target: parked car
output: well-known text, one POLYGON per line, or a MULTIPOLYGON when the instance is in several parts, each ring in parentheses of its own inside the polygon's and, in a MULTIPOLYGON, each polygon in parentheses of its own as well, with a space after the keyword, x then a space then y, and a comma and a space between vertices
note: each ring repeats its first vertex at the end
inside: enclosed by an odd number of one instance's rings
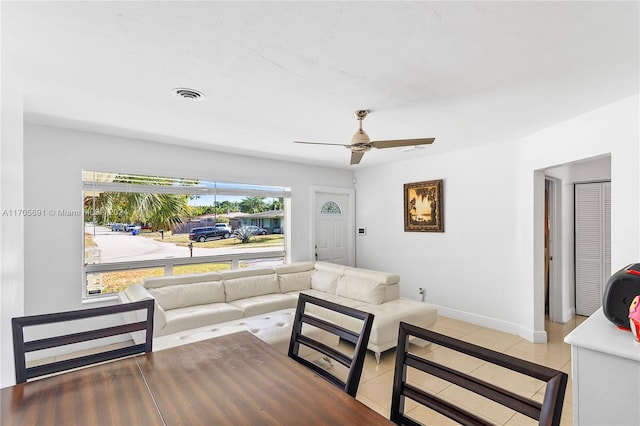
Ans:
POLYGON ((264 235, 268 234, 268 231, 266 229, 256 226, 250 226, 248 227, 254 230, 255 230, 255 234, 258 235, 264 235))
POLYGON ((217 223, 213 226, 219 229, 225 230, 230 233, 232 233, 232 229, 229 224, 225 223, 217 223))
POLYGON ((189 235, 189 239, 193 241, 204 242, 210 238, 219 237, 225 239, 231 237, 231 232, 226 229, 213 226, 209 226, 207 227, 202 227, 194 228, 190 231, 189 235))
POLYGON ((141 228, 141 227, 135 224, 125 224, 124 227, 124 231, 127 232, 128 232, 134 229, 140 230, 141 228))
POLYGON ((265 235, 269 232, 265 229, 257 226, 251 225, 245 225, 235 230, 234 234, 238 234, 238 231, 242 230, 242 232, 250 231, 252 236, 253 235, 265 235))
POLYGON ((125 231, 125 224, 119 223, 113 223, 111 226, 111 230, 114 231, 125 231))

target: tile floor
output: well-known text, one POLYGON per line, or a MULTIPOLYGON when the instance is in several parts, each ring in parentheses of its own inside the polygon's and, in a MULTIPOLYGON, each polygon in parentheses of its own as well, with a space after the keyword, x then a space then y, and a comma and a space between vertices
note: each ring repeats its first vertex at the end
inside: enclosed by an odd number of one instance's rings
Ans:
MULTIPOLYGON (((561 423, 565 425, 572 425, 572 394, 570 346, 564 343, 564 337, 587 318, 578 316, 566 324, 560 324, 547 321, 545 325, 549 340, 547 344, 534 344, 517 336, 443 317, 439 317, 433 330, 437 332, 559 370, 569 374, 561 423)), ((544 383, 527 377, 516 377, 517 373, 506 374, 501 368, 459 354, 446 354, 447 349, 432 344, 422 348, 415 346, 415 351, 428 357, 445 358, 450 365, 489 380, 499 378, 500 382, 519 393, 542 400, 544 383)), ((376 365, 374 355, 368 353, 358 392, 357 399, 388 418, 392 391, 395 353, 392 349, 382 354, 380 364, 376 365)), ((468 392, 432 377, 420 384, 446 398, 459 404, 497 424, 508 425, 525 425, 538 424, 535 421, 468 392)), ((406 409, 408 414, 426 425, 447 425, 456 423, 408 400, 406 409)))

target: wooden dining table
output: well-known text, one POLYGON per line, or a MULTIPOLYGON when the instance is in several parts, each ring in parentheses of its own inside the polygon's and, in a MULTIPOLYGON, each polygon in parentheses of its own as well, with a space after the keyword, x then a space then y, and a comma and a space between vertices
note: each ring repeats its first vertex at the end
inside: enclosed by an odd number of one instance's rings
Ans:
POLYGON ((390 421, 305 367, 294 361, 248 332, 236 333, 80 369, 1 389, 0 425, 16 425, 319 425, 391 425, 390 421))

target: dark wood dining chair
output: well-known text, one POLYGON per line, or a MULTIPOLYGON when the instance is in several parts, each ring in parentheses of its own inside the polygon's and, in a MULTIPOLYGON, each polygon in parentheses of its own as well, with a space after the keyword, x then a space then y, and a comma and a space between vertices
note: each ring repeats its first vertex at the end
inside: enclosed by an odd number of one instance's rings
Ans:
POLYGON ((390 420, 399 425, 420 425, 404 413, 405 398, 409 398, 446 416, 463 425, 491 425, 488 421, 421 388, 407 382, 407 369, 411 367, 478 394, 538 421, 540 425, 559 425, 568 377, 566 373, 453 338, 402 322, 400 324, 395 367, 390 420), (495 384, 489 383, 431 360, 423 358, 409 351, 409 340, 412 336, 519 373, 546 382, 546 389, 542 403, 514 393, 495 384))
POLYGON ((364 364, 367 347, 374 317, 373 314, 300 293, 293 324, 288 356, 311 369, 324 378, 341 388, 350 395, 355 397, 357 392, 364 364), (306 359, 299 355, 300 345, 306 346, 343 365, 348 369, 346 381, 319 365, 306 359), (338 336, 342 339, 356 345, 352 354, 345 353, 318 340, 307 334, 303 334, 303 327, 304 323, 338 336), (356 332, 306 312, 308 305, 314 305, 363 322, 360 331, 356 332))
POLYGON ((143 301, 104 307, 37 315, 12 318, 13 341, 16 383, 24 383, 29 379, 102 362, 140 353, 152 351, 154 300, 144 300, 143 301), (26 367, 26 353, 68 345, 108 337, 132 333, 142 331, 146 334, 144 343, 136 344, 132 341, 130 345, 61 361, 45 363, 30 367, 26 367), (133 322, 113 326, 66 334, 59 334, 55 336, 28 341, 24 340, 24 328, 81 320, 90 320, 97 317, 101 317, 146 309, 145 321, 133 322))

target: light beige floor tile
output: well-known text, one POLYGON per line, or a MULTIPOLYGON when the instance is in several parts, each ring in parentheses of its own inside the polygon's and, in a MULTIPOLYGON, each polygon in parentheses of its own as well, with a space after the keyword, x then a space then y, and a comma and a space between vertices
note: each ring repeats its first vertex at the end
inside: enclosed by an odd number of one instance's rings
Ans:
POLYGON ((471 375, 484 381, 509 390, 517 394, 530 398, 546 386, 545 382, 536 379, 490 363, 487 363, 473 371, 471 375))
POLYGON ((393 371, 388 371, 371 379, 360 383, 357 395, 368 398, 370 400, 383 407, 390 406, 393 382, 393 371))
POLYGON ((456 386, 451 386, 442 391, 438 396, 481 417, 486 419, 493 423, 500 424, 504 424, 513 416, 514 411, 490 400, 484 397, 467 390, 456 386))
MULTIPOLYGON (((566 324, 558 324, 547 321, 545 325, 549 342, 545 344, 535 344, 513 335, 485 328, 457 320, 440 316, 432 329, 437 332, 491 349, 557 369, 570 375, 566 390, 561 421, 562 425, 572 425, 572 391, 570 346, 564 343, 564 337, 587 318, 576 317, 566 324)), ((433 344, 423 348, 412 345, 411 352, 456 368, 487 381, 500 380, 518 393, 542 401, 545 385, 541 382, 528 378, 519 379, 512 375, 517 373, 502 374, 491 365, 459 354, 447 354, 443 348, 433 344)), ((501 407, 496 408, 495 404, 479 396, 465 394, 464 391, 436 378, 428 378, 423 373, 409 370, 408 377, 418 386, 437 393, 440 397, 464 404, 471 402, 470 410, 481 416, 499 424, 510 425, 529 425, 537 423, 523 415, 501 407)), ((395 355, 395 350, 383 352, 380 364, 376 364, 373 354, 368 353, 357 398, 388 418, 391 401, 395 355)), ((447 425, 456 423, 408 399, 405 412, 426 425, 447 425)))
POLYGON ((422 406, 418 406, 408 411, 405 410, 405 415, 425 425, 430 426, 441 426, 458 425, 458 423, 452 420, 447 417, 442 415, 435 411, 422 406))
POLYGON ((499 352, 504 352, 518 343, 522 340, 520 337, 506 333, 494 330, 483 328, 481 328, 464 337, 462 340, 499 352))
POLYGON ((432 330, 437 332, 443 334, 459 339, 482 328, 482 327, 472 324, 467 323, 462 321, 441 316, 439 316, 437 322, 431 328, 432 330))
POLYGON ((519 413, 515 413, 505 424, 507 426, 532 426, 539 425, 537 421, 519 413))
POLYGON ((478 359, 434 344, 432 350, 425 354, 417 351, 414 353, 425 358, 465 373, 469 373, 484 364, 484 361, 478 359))
POLYGON ((375 402, 366 396, 359 392, 356 399, 357 399, 364 404, 371 408, 378 413, 388 419, 390 415, 390 403, 391 399, 389 399, 389 403, 387 406, 383 406, 375 402))

